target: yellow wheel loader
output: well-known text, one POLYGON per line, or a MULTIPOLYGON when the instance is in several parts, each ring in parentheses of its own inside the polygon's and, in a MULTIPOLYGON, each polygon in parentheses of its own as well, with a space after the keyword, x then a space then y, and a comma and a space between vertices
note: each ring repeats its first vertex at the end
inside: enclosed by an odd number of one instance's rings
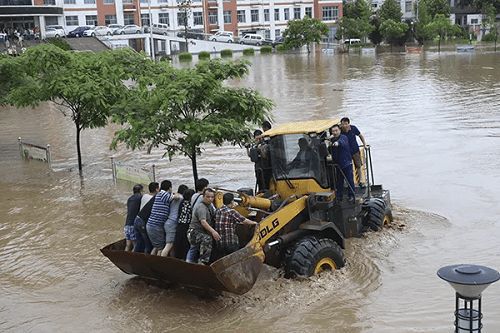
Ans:
POLYGON ((245 216, 258 222, 254 230, 243 225, 237 227, 240 249, 207 265, 189 263, 178 259, 124 251, 125 239, 101 248, 102 253, 125 273, 177 283, 188 286, 244 294, 252 288, 259 274, 263 264, 284 268, 286 277, 307 276, 343 267, 345 263, 344 255, 345 239, 358 236, 369 230, 377 231, 392 219, 389 191, 373 183, 373 171, 369 146, 361 149, 364 162, 362 173, 364 180, 356 179, 357 183, 365 183, 367 186, 351 188, 355 193, 355 201, 343 201, 335 196, 335 185, 339 170, 330 154, 329 137, 330 130, 339 120, 320 120, 284 124, 265 132, 258 143, 248 151, 254 164, 259 191, 256 195, 251 187, 235 190, 217 189, 215 205, 220 208, 224 192, 233 192, 239 205, 236 209, 245 216))

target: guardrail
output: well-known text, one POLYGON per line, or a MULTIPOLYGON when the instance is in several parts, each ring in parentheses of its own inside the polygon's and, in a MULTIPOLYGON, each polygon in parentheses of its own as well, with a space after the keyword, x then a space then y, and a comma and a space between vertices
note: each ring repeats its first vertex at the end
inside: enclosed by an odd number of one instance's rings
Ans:
POLYGON ((47 163, 51 168, 51 159, 50 144, 47 144, 45 147, 40 145, 35 144, 26 142, 23 142, 20 136, 18 139, 20 154, 23 159, 30 160, 38 160, 47 163))

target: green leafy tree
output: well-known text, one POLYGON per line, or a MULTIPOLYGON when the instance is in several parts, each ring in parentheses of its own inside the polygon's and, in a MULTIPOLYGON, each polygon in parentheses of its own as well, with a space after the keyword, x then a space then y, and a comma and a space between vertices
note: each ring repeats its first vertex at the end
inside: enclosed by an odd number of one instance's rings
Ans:
POLYGON ((378 16, 374 15, 374 16, 370 18, 370 24, 372 27, 372 29, 368 36, 368 37, 373 44, 377 45, 381 43, 383 39, 382 35, 380 31, 380 23, 381 25, 380 19, 378 16))
POLYGON ((390 44, 392 49, 392 45, 397 45, 402 44, 402 39, 405 35, 408 29, 408 25, 403 22, 398 22, 391 19, 387 19, 382 22, 380 26, 380 31, 384 39, 390 44))
POLYGON ((474 0, 473 2, 473 6, 482 13, 487 13, 489 8, 493 7, 496 13, 500 13, 500 0, 474 0))
POLYGON ((369 19, 371 15, 371 10, 369 5, 367 1, 363 0, 355 0, 357 1, 346 3, 346 4, 344 8, 343 17, 353 18, 356 19, 364 19, 369 20, 369 19))
POLYGON ((3 84, 6 95, 1 102, 19 107, 30 106, 35 106, 41 102, 48 101, 52 102, 60 107, 61 112, 65 115, 69 114, 75 126, 79 170, 82 171, 81 145, 80 138, 82 131, 89 128, 96 128, 105 126, 113 106, 126 89, 121 80, 133 77, 133 72, 141 69, 140 63, 144 62, 143 56, 127 50, 111 51, 97 54, 84 52, 76 53, 63 50, 53 45, 47 44, 30 48, 21 56, 1 64, 0 71, 6 72, 10 75, 3 84), (18 77, 12 77, 16 72, 18 77))
MULTIPOLYGON (((437 16, 435 15, 441 14, 447 17, 449 17, 451 12, 451 8, 449 2, 449 0, 423 0, 427 9, 429 16, 433 19, 437 16)), ((419 1, 419 7, 421 4, 419 1)), ((419 8, 420 11, 420 7, 419 8)))
POLYGON ((307 16, 300 20, 292 20, 288 22, 288 28, 283 32, 284 41, 283 45, 287 48, 299 48, 306 45, 308 54, 311 52, 310 47, 310 43, 319 43, 323 37, 328 36, 328 32, 329 30, 327 25, 316 18, 311 18, 307 16))
POLYGON ((354 2, 346 4, 344 15, 341 19, 339 23, 340 29, 337 30, 337 38, 359 38, 365 41, 367 37, 370 33, 374 27, 370 23, 370 8, 368 4, 365 0, 357 0, 354 2))
POLYGON ((402 14, 401 9, 399 4, 400 3, 395 0, 385 0, 378 12, 378 16, 380 17, 381 23, 382 23, 387 20, 391 20, 395 22, 401 22, 402 18, 402 14))
POLYGON ((248 140, 248 135, 254 127, 268 117, 273 104, 269 99, 263 97, 253 89, 229 87, 223 83, 226 79, 239 78, 248 72, 248 62, 226 62, 219 60, 211 60, 200 63, 193 68, 184 68, 178 69, 171 67, 153 73, 145 71, 143 80, 129 90, 126 96, 116 105, 114 120, 126 126, 116 133, 111 147, 115 148, 119 142, 123 142, 131 149, 161 147, 170 159, 176 155, 185 155, 191 160, 194 180, 198 179, 197 166, 197 156, 201 155, 203 143, 211 143, 220 147, 225 141, 235 145, 242 144, 248 140))
POLYGON ((426 25, 426 27, 433 38, 438 37, 438 52, 440 52, 440 48, 441 42, 444 39, 448 36, 455 34, 457 28, 451 23, 450 19, 442 14, 437 14, 434 18, 430 23, 426 25))
POLYGON ((487 40, 494 41, 495 45, 495 53, 496 51, 496 46, 498 38, 498 27, 496 21, 496 17, 497 11, 493 4, 488 4, 483 7, 483 15, 482 24, 484 30, 489 30, 488 35, 484 36, 482 40, 487 40))

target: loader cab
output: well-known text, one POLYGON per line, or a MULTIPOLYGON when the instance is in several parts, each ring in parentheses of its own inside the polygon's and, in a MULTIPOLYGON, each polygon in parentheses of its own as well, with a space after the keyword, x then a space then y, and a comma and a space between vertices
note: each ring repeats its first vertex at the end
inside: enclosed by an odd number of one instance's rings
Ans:
POLYGON ((271 187, 282 198, 286 198, 292 195, 299 196, 315 192, 331 192, 331 187, 327 170, 326 159, 328 152, 324 140, 328 134, 329 129, 339 120, 329 120, 327 121, 307 121, 299 123, 284 124, 276 127, 268 131, 264 132, 264 138, 268 145, 272 171, 274 182, 271 187))

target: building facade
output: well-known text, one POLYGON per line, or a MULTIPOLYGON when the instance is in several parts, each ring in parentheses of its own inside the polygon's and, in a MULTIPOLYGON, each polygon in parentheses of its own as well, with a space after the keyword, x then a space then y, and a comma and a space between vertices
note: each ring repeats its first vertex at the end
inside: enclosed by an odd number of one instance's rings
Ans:
MULTIPOLYGON (((0 0, 0 27, 23 28, 39 27, 42 31, 46 25, 61 25, 68 32, 79 26, 92 26, 114 24, 135 24, 142 26, 158 23, 168 24, 170 29, 175 31, 184 29, 184 20, 186 12, 179 8, 180 0, 142 0, 0 0)), ((264 37, 274 39, 282 34, 289 20, 301 19, 306 15, 319 19, 333 27, 342 15, 342 0, 191 0, 188 13, 188 28, 211 33, 218 31, 230 31, 236 36, 240 36, 245 32, 261 33, 264 37)))

